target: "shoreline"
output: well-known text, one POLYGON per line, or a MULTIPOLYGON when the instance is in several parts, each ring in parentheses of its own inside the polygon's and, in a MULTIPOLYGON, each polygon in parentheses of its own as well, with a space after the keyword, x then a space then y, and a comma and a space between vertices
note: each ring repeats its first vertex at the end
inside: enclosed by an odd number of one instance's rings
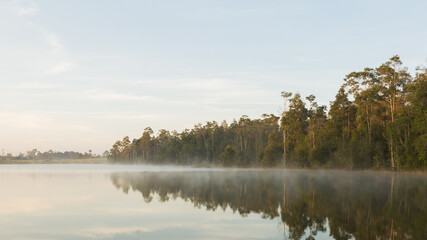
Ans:
POLYGON ((61 159, 39 160, 6 160, 0 161, 0 165, 4 165, 15 164, 19 165, 32 164, 95 164, 122 165, 143 165, 154 166, 177 167, 204 168, 215 168, 235 170, 284 170, 299 171, 303 171, 324 172, 322 171, 333 172, 337 171, 344 172, 349 172, 372 173, 400 173, 423 174, 427 174, 427 169, 421 169, 407 170, 395 171, 387 169, 359 169, 337 168, 302 168, 290 167, 286 168, 280 167, 269 167, 249 166, 245 167, 213 165, 204 164, 184 165, 153 164, 133 163, 124 163, 110 162, 105 158, 91 158, 89 159, 61 159))
POLYGON ((6 160, 0 161, 0 165, 3 164, 99 164, 108 163, 108 162, 106 158, 90 158, 88 159, 56 159, 36 160, 6 160))
POLYGON ((360 169, 338 168, 307 168, 289 167, 285 168, 280 166, 274 167, 247 166, 227 166, 211 164, 203 164, 181 165, 166 164, 144 163, 134 163, 112 162, 108 162, 107 160, 107 164, 116 165, 138 165, 159 166, 178 167, 201 168, 214 168, 236 170, 280 170, 303 171, 307 171, 320 172, 325 171, 332 172, 336 171, 347 172, 356 172, 387 173, 411 173, 427 174, 427 169, 412 169, 414 170, 407 169, 398 171, 394 171, 389 169, 360 169))

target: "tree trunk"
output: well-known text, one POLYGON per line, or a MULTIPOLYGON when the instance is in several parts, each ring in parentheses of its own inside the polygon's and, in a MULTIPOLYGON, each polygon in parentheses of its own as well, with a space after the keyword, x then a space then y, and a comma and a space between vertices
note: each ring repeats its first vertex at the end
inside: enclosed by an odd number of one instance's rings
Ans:
POLYGON ((286 159, 287 161, 286 156, 286 130, 284 130, 283 133, 283 140, 284 146, 283 150, 284 148, 283 157, 283 162, 285 168, 286 166, 286 159))
POLYGON ((390 152, 391 156, 390 157, 392 170, 396 170, 395 165, 393 146, 393 139, 390 133, 390 152))

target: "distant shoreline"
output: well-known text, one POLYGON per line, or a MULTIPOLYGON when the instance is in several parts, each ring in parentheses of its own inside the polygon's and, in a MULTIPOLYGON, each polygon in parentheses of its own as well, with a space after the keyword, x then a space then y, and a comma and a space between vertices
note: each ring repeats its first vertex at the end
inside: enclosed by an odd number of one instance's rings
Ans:
POLYGON ((107 158, 91 158, 87 159, 53 159, 33 160, 4 160, 0 161, 0 164, 83 164, 99 164, 108 163, 107 158))
MULTIPOLYGON (((214 165, 208 164, 180 165, 154 164, 147 164, 153 166, 172 166, 181 167, 204 168, 218 168, 234 170, 290 170, 295 171, 295 170, 319 172, 325 171, 330 172, 340 171, 349 172, 393 173, 398 173, 423 174, 427 174, 427 170, 420 169, 408 170, 393 171, 388 169, 357 169, 335 168, 305 168, 289 167, 285 168, 281 167, 272 167, 250 166, 243 167, 233 166, 214 165)), ((62 159, 40 160, 6 160, 0 161, 0 165, 17 164, 23 164, 21 165, 30 164, 97 164, 120 165, 148 165, 141 163, 133 163, 111 162, 106 159, 108 158, 92 158, 88 159, 62 159)))

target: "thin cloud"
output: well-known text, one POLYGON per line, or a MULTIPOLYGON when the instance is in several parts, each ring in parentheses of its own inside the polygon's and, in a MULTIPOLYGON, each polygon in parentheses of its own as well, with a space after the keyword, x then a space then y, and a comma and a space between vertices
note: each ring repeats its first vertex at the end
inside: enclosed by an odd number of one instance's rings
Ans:
POLYGON ((44 113, 30 113, 8 112, 0 113, 0 126, 17 128, 18 127, 21 129, 41 130, 52 131, 65 130, 63 129, 69 130, 87 132, 97 132, 91 128, 85 125, 81 125, 73 123, 67 123, 48 116, 44 113))
POLYGON ((0 14, 7 14, 7 20, 1 23, 7 27, 1 29, 6 38, 10 43, 10 47, 6 46, 7 51, 13 55, 13 58, 9 57, 6 61, 16 61, 15 65, 11 64, 12 67, 18 67, 21 69, 27 69, 22 74, 31 72, 32 79, 39 77, 46 77, 46 75, 55 75, 70 71, 75 64, 71 60, 59 36, 45 25, 41 23, 40 19, 31 18, 27 16, 37 14, 41 9, 35 2, 23 0, 21 1, 16 0, 0 4, 0 14), (12 38, 20 39, 17 41, 12 38), (24 38, 29 41, 23 41, 24 38), (8 30, 13 28, 13 31, 8 30))
POLYGON ((116 100, 137 101, 146 101, 150 100, 152 101, 159 100, 154 97, 150 96, 142 95, 136 95, 123 93, 119 93, 109 90, 92 90, 82 93, 88 98, 90 98, 100 100, 107 100, 105 101, 112 100, 116 100))
POLYGON ((55 51, 63 53, 62 52, 64 51, 64 47, 63 46, 60 42, 58 38, 55 34, 51 33, 47 33, 45 36, 46 41, 53 47, 55 51))
POLYGON ((174 116, 170 115, 166 115, 148 114, 128 113, 122 113, 118 112, 120 113, 108 114, 104 114, 93 117, 96 119, 100 119, 121 120, 139 120, 156 119, 169 118, 174 116))
POLYGON ((36 3, 32 1, 16 1, 16 0, 11 2, 12 4, 15 8, 16 13, 21 16, 24 16, 33 15, 39 11, 40 10, 36 3))
POLYGON ((105 101, 124 101, 143 102, 147 103, 168 104, 176 104, 174 105, 192 104, 188 102, 171 100, 164 98, 148 95, 138 95, 130 93, 119 93, 112 90, 96 89, 85 91, 84 92, 74 93, 78 96, 83 97, 90 99, 105 101))
POLYGON ((281 100, 280 93, 271 90, 267 90, 258 84, 251 82, 232 79, 216 78, 196 78, 192 79, 159 79, 131 81, 121 81, 117 85, 124 86, 129 85, 133 90, 144 87, 140 92, 144 92, 148 89, 152 92, 163 96, 147 95, 139 95, 131 93, 121 93, 111 90, 96 89, 83 92, 81 95, 87 98, 108 101, 133 101, 157 104, 184 105, 193 107, 198 106, 209 105, 219 107, 223 105, 237 104, 250 105, 272 105, 281 104, 281 100), (181 93, 187 93, 182 96, 181 93))
POLYGON ((60 85, 56 84, 42 82, 40 81, 24 81, 26 82, 16 83, 18 84, 12 83, 10 83, 8 87, 12 88, 10 89, 29 90, 40 90, 51 89, 55 89, 60 87, 60 85))
POLYGON ((18 10, 18 14, 21 15, 32 15, 39 11, 39 8, 33 7, 29 7, 31 8, 22 8, 18 10))
POLYGON ((47 32, 46 34, 45 32, 45 39, 50 46, 52 47, 52 51, 54 56, 57 60, 54 64, 52 64, 48 70, 45 72, 48 74, 52 74, 54 75, 59 74, 70 71, 72 69, 73 65, 73 64, 69 59, 65 50, 65 48, 57 36, 57 35, 51 32, 47 32))
POLYGON ((54 64, 51 68, 46 71, 46 73, 51 74, 60 74, 68 71, 72 68, 73 64, 70 62, 63 61, 65 62, 61 62, 54 64))

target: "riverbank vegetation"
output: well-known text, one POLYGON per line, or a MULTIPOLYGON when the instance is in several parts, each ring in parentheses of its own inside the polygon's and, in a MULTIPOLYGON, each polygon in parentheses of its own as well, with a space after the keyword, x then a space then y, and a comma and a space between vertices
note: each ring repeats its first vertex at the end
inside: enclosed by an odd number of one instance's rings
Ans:
POLYGON ((226 122, 218 123, 214 121, 195 125, 193 129, 187 129, 179 133, 162 129, 156 136, 150 127, 147 127, 140 138, 131 140, 127 136, 115 142, 110 151, 109 162, 119 162, 173 164, 192 164, 201 163, 228 166, 262 166, 269 167, 278 166, 312 168, 381 169, 425 169, 427 165, 427 68, 417 68, 415 75, 411 75, 398 56, 394 56, 385 63, 375 68, 366 68, 360 71, 349 73, 344 80, 329 108, 318 104, 314 95, 303 97, 299 93, 281 92, 284 99, 284 111, 281 117, 270 114, 263 114, 261 119, 250 119, 245 115, 229 124, 226 122))
POLYGON ((22 153, 14 156, 10 153, 5 154, 4 156, 0 156, 0 163, 42 163, 69 162, 90 162, 88 161, 80 161, 83 160, 88 160, 99 161, 96 159, 106 159, 108 155, 108 151, 104 152, 103 156, 92 153, 92 149, 87 152, 83 153, 71 151, 67 151, 63 152, 50 150, 49 151, 41 152, 36 149, 32 149, 34 150, 27 151, 26 154, 22 153))
POLYGON ((98 157, 94 158, 76 159, 50 159, 30 160, 25 159, 17 160, 2 160, 1 159, 0 164, 104 164, 108 163, 107 158, 103 158, 98 157))

